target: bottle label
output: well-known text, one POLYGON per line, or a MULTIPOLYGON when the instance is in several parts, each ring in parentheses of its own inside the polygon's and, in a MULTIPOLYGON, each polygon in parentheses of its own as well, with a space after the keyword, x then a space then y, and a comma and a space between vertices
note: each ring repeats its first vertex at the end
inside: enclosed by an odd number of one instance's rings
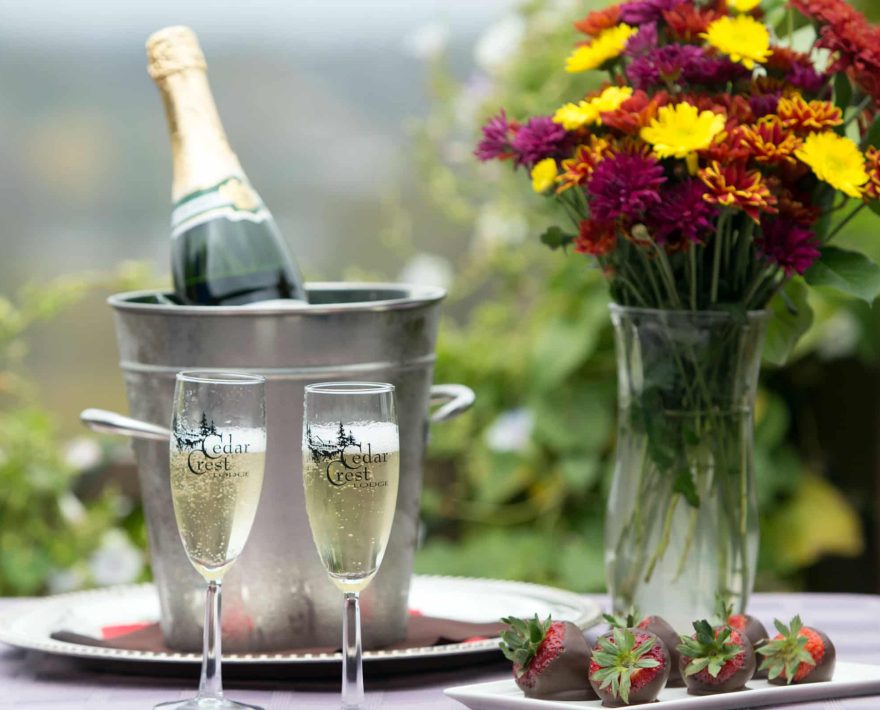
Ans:
POLYGON ((259 223, 269 218, 270 214, 257 194, 243 178, 233 176, 212 187, 192 193, 179 201, 172 212, 171 223, 171 234, 174 238, 192 228, 217 218, 222 218, 234 221, 246 220, 259 223))

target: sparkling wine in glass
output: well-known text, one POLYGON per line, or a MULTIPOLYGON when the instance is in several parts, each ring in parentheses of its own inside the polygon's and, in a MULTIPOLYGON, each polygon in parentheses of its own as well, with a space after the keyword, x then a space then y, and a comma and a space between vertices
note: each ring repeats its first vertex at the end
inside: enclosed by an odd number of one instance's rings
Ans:
POLYGON ((266 446, 264 390, 265 378, 248 374, 208 371, 185 371, 177 374, 170 446, 170 482, 175 515, 183 546, 190 561, 208 584, 204 630, 204 650, 198 694, 194 699, 162 703, 155 708, 178 708, 182 710, 205 710, 262 709, 228 700, 223 694, 221 667, 221 579, 242 552, 255 518, 262 489, 266 446))
POLYGON ((382 383, 336 382, 311 384, 306 387, 303 435, 303 479, 307 512, 314 541, 320 558, 332 581, 343 593, 343 654, 342 707, 346 709, 362 708, 364 702, 359 594, 373 579, 381 563, 390 534, 396 506, 399 474, 399 441, 393 385, 382 383))

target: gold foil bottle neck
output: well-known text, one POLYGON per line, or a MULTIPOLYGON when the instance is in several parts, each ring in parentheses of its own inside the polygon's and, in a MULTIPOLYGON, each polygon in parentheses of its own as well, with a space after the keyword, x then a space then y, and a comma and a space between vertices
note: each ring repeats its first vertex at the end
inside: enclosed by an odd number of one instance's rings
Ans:
POLYGON ((148 61, 147 69, 149 74, 154 80, 158 81, 172 74, 189 69, 195 69, 206 70, 207 65, 196 35, 188 26, 170 26, 153 33, 147 40, 146 45, 148 61))

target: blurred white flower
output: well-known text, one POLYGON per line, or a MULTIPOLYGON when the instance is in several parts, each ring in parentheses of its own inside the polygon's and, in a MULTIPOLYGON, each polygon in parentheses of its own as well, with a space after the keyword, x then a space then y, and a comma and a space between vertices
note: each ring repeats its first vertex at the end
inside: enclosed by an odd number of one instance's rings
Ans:
POLYGON ((421 253, 413 257, 403 268, 397 279, 402 282, 423 285, 439 286, 447 289, 452 283, 454 276, 454 269, 449 260, 441 256, 425 253, 421 253))
POLYGON ((79 498, 70 491, 66 491, 58 497, 58 505, 61 515, 68 523, 73 524, 79 523, 85 518, 86 512, 85 508, 79 498))
POLYGON ((85 586, 86 580, 86 576, 81 566, 78 566, 63 570, 55 570, 50 573, 47 578, 47 587, 50 594, 58 594, 77 590, 85 586))
POLYGON ((857 347, 860 336, 860 326, 852 314, 843 310, 837 310, 822 326, 817 347, 819 355, 825 359, 834 359, 844 357, 853 353, 857 347))
POLYGON ((103 534, 100 546, 89 558, 89 568, 94 582, 98 585, 126 584, 135 581, 143 569, 143 554, 131 541, 125 533, 118 529, 112 529, 103 534))
POLYGON ((94 468, 101 463, 103 456, 102 450, 99 444, 93 439, 86 437, 78 437, 69 441, 65 446, 63 452, 63 457, 66 464, 75 470, 82 471, 94 468))
POLYGON ((427 61, 435 58, 447 48, 450 33, 448 26, 438 23, 428 23, 418 27, 413 31, 405 36, 403 40, 403 46, 407 53, 418 59, 427 61))
POLYGON ((526 27, 524 19, 518 15, 510 15, 490 26, 481 36, 478 40, 474 50, 474 59, 478 66, 488 73, 493 74, 502 67, 518 50, 524 36, 526 27))
POLYGON ((534 417, 530 410, 522 408, 502 412, 485 432, 485 440, 488 447, 494 452, 520 452, 528 445, 534 425, 534 417))
POLYGON ((510 246, 522 243, 528 235, 529 229, 527 220, 522 213, 515 211, 509 207, 494 203, 489 203, 482 207, 477 217, 475 225, 474 246, 477 251, 491 250, 500 246, 510 246))

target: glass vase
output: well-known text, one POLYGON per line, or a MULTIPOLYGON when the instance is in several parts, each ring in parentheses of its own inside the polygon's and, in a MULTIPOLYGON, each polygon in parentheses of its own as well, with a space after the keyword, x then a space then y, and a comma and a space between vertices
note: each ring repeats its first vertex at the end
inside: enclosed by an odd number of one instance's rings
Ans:
POLYGON ((767 313, 718 311, 696 312, 630 308, 612 305, 618 370, 619 412, 616 464, 607 505, 605 528, 605 574, 616 613, 636 607, 644 614, 660 614, 681 632, 689 630, 691 620, 707 618, 716 610, 719 596, 739 610, 744 609, 753 587, 759 536, 753 458, 753 410, 767 313))

